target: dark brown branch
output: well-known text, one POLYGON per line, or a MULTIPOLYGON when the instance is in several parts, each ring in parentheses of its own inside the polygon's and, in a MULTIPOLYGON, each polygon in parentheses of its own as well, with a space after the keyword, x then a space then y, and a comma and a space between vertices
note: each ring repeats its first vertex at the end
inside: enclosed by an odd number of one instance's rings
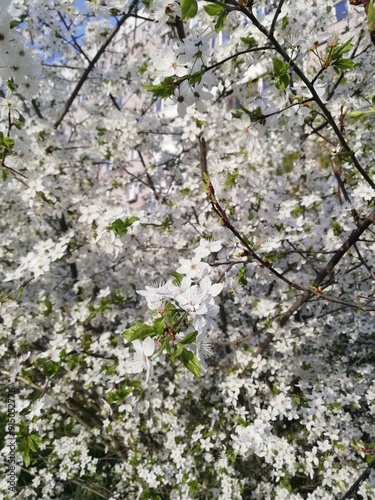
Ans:
POLYGON ((186 32, 185 34, 184 24, 182 20, 179 16, 176 16, 175 22, 174 25, 176 28, 178 36, 181 41, 185 39, 183 38, 186 38, 186 32))
POLYGON ((375 466, 375 461, 373 461, 373 462, 369 464, 365 471, 364 471, 350 488, 344 495, 341 499, 342 500, 349 500, 352 496, 352 495, 356 493, 363 481, 364 482, 370 475, 371 471, 375 466))
POLYGON ((206 142, 204 137, 203 136, 198 138, 199 142, 200 158, 200 163, 201 175, 204 180, 204 175, 208 175, 207 162, 207 147, 206 142))
POLYGON ((152 178, 148 172, 147 166, 140 150, 138 149, 136 150, 138 154, 146 175, 147 183, 145 183, 153 192, 156 199, 158 201, 160 197, 158 192, 157 191, 152 178))
POLYGON ((270 31, 261 24, 251 11, 235 0, 230 0, 230 5, 236 6, 238 10, 251 20, 254 26, 270 40, 274 48, 289 65, 290 67, 306 86, 313 97, 314 100, 322 111, 327 121, 333 130, 339 141, 344 152, 347 152, 352 162, 357 170, 371 187, 375 190, 375 183, 367 173, 358 161, 354 152, 350 147, 333 117, 327 107, 319 96, 314 87, 303 71, 279 43, 270 31))
POLYGON ((280 14, 285 0, 280 0, 277 7, 275 14, 272 21, 270 30, 270 34, 273 35, 275 30, 277 21, 280 14))
MULTIPOLYGON (((71 275, 74 283, 78 282, 78 271, 77 266, 75 262, 73 262, 69 264, 71 275)), ((65 218, 63 214, 62 215, 59 219, 60 226, 63 232, 67 233, 69 229, 65 218)), ((68 244, 68 249, 71 250, 69 249, 69 245, 68 244)))
MULTIPOLYGON (((60 36, 66 41, 74 47, 87 61, 88 63, 92 62, 90 60, 82 48, 77 41, 74 35, 72 34, 71 33, 72 43, 67 40, 61 35, 60 36)), ((70 31, 70 26, 68 26, 63 15, 58 11, 58 15, 60 19, 63 23, 68 32, 70 31)))
MULTIPOLYGON (((315 289, 319 287, 322 283, 332 272, 335 267, 352 246, 356 243, 364 232, 375 220, 375 210, 373 210, 369 216, 360 224, 356 230, 354 230, 344 244, 339 248, 325 267, 320 272, 313 283, 312 288, 315 289)), ((313 290, 306 290, 292 305, 282 316, 279 321, 280 326, 284 326, 292 315, 306 302, 314 295, 313 290)))

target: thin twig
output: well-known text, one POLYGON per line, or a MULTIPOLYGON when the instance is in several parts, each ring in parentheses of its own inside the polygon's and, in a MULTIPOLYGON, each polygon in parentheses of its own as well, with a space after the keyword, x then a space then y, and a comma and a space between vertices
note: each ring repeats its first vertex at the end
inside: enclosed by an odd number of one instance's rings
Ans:
POLYGON ((368 465, 366 469, 359 477, 355 482, 344 495, 341 499, 342 500, 348 500, 355 493, 356 493, 363 481, 364 482, 370 475, 371 471, 375 466, 375 461, 374 461, 368 465))
POLYGON ((272 21, 270 30, 270 34, 273 35, 275 30, 277 21, 280 14, 285 0, 280 0, 278 5, 274 16, 272 21))
MULTIPOLYGON (((357 229, 353 231, 349 237, 344 243, 336 252, 325 267, 322 269, 313 283, 312 287, 317 288, 321 285, 325 278, 327 278, 332 272, 334 268, 348 251, 359 239, 363 233, 375 220, 375 210, 373 210, 369 216, 359 225, 357 229)), ((282 316, 279 322, 280 326, 284 326, 292 315, 306 302, 311 298, 313 294, 312 290, 308 290, 303 293, 282 316)))
POLYGON ((73 91, 59 117, 55 123, 53 128, 57 129, 65 117, 83 85, 87 79, 90 73, 99 59, 103 54, 112 41, 119 31, 121 27, 125 22, 131 15, 133 10, 138 4, 138 0, 133 0, 129 8, 128 12, 123 15, 118 22, 116 26, 110 33, 107 39, 100 48, 84 72, 73 91))

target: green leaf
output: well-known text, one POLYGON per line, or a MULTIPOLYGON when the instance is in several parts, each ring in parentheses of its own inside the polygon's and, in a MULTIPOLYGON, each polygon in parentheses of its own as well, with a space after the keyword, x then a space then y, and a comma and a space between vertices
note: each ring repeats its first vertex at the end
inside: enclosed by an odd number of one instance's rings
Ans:
POLYGON ((258 44, 255 38, 251 36, 247 36, 245 37, 240 37, 240 40, 245 44, 249 46, 249 48, 251 48, 257 46, 258 44))
POLYGON ((178 343, 176 347, 173 351, 171 357, 171 361, 174 362, 179 358, 184 350, 184 347, 182 343, 178 343))
POLYGON ((41 444, 42 441, 41 440, 36 434, 32 434, 27 437, 27 446, 31 451, 36 452, 39 444, 41 444))
POLYGON ((14 140, 10 138, 7 136, 2 136, 0 140, 0 145, 5 147, 7 149, 12 149, 14 145, 14 140))
POLYGON ((334 69, 338 69, 339 71, 350 70, 354 69, 355 65, 355 64, 351 59, 347 59, 341 58, 332 63, 334 69))
POLYGON ((127 233, 128 228, 135 222, 139 220, 137 216, 132 216, 124 220, 118 219, 117 219, 109 226, 107 228, 108 231, 113 231, 116 235, 121 236, 122 236, 127 233))
POLYGON ((22 454, 22 458, 25 466, 26 468, 29 467, 30 463, 31 459, 30 461, 30 456, 28 452, 29 451, 24 451, 22 454))
POLYGON ((47 299, 42 303, 45 305, 46 309, 41 312, 42 315, 46 317, 51 313, 53 309, 53 305, 51 301, 47 299))
POLYGON ((243 114, 240 110, 235 110, 237 111, 231 111, 231 113, 232 117, 237 119, 241 119, 243 114))
POLYGON ((224 12, 225 14, 225 10, 224 7, 214 4, 210 4, 203 7, 206 13, 210 16, 218 16, 224 12))
POLYGON ((190 85, 194 85, 201 82, 202 76, 202 72, 199 71, 194 73, 190 76, 189 77, 189 81, 190 85))
POLYGON ((170 342, 167 338, 163 340, 159 349, 156 354, 156 357, 160 357, 164 350, 165 350, 170 353, 171 351, 170 346, 170 342))
POLYGON ((275 81, 275 85, 281 93, 282 92, 288 87, 290 81, 290 77, 288 74, 284 74, 279 77, 277 77, 275 81))
POLYGON ((342 150, 344 151, 340 151, 336 156, 340 162, 345 162, 352 163, 353 161, 353 153, 354 152, 350 151, 342 150))
POLYGON ((194 353, 184 348, 184 349, 181 354, 181 358, 183 363, 188 370, 196 377, 198 378, 200 376, 201 372, 201 367, 200 363, 198 359, 194 353))
POLYGON ((184 338, 184 339, 179 342, 184 345, 189 344, 190 344, 195 341, 198 334, 198 332, 194 331, 190 333, 184 338))
POLYGON ((174 278, 175 279, 171 282, 175 285, 179 285, 184 277, 186 276, 183 274, 178 273, 174 271, 172 271, 171 274, 174 278))
POLYGON ((247 279, 246 266, 242 266, 239 270, 237 276, 237 280, 240 285, 247 285, 248 281, 247 279))
POLYGON ((165 310, 164 314, 167 319, 169 324, 173 324, 177 315, 177 318, 181 310, 177 308, 176 307, 172 302, 168 302, 166 306, 165 305, 165 310))
POLYGON ((370 34, 374 32, 375 30, 375 7, 373 1, 374 0, 370 0, 368 4, 367 19, 368 23, 368 27, 370 34))
POLYGON ((255 110, 251 111, 246 108, 241 104, 239 106, 241 110, 243 110, 250 118, 251 122, 258 122, 265 123, 265 118, 259 105, 255 110))
POLYGON ((181 13, 181 19, 184 20, 191 18, 193 18, 197 13, 198 9, 198 5, 196 0, 182 0, 180 1, 181 13))
POLYGON ((160 84, 154 85, 147 84, 144 86, 146 90, 152 92, 155 97, 159 97, 164 98, 169 97, 174 92, 176 84, 174 79, 171 75, 170 77, 165 78, 160 84))
POLYGON ((107 398, 109 403, 112 404, 116 404, 118 405, 122 403, 133 391, 133 387, 129 387, 123 386, 116 390, 107 393, 107 398))
POLYGON ((341 45, 331 50, 330 57, 333 61, 334 60, 341 58, 344 54, 350 51, 353 47, 352 42, 351 44, 352 39, 349 39, 341 45))
POLYGON ((292 487, 288 479, 286 478, 282 478, 280 481, 279 486, 285 488, 290 494, 292 491, 292 487))
POLYGON ((215 25, 215 32, 218 33, 223 29, 226 23, 227 15, 227 14, 225 11, 219 15, 217 21, 215 25))
POLYGON ((160 336, 164 333, 165 327, 165 319, 163 318, 159 318, 154 321, 153 326, 155 333, 159 336, 160 336))
POLYGON ((230 187, 234 187, 232 186, 236 185, 236 181, 239 173, 238 169, 234 169, 234 171, 232 172, 228 172, 225 181, 225 185, 230 187))
POLYGON ((273 66, 275 75, 278 76, 285 74, 288 70, 288 66, 285 62, 280 59, 279 59, 276 57, 274 57, 273 60, 273 66))
POLYGON ((275 76, 275 84, 279 91, 282 92, 286 89, 290 82, 289 67, 285 62, 275 57, 273 60, 273 65, 275 76))
POLYGON ((285 30, 289 23, 289 19, 287 15, 285 15, 282 19, 281 29, 284 30, 285 30))
POLYGON ((375 460, 375 455, 366 455, 366 461, 368 464, 372 464, 375 460))
POLYGON ((17 86, 14 82, 13 79, 8 79, 10 80, 7 80, 6 84, 11 91, 14 92, 17 90, 17 86))
POLYGON ((372 109, 361 111, 353 111, 348 113, 348 116, 352 118, 360 118, 367 115, 374 114, 375 112, 375 108, 370 108, 372 109))
POLYGON ((123 332, 122 336, 129 342, 131 342, 135 340, 140 339, 142 340, 148 337, 153 335, 155 333, 154 328, 153 326, 148 325, 141 323, 135 323, 135 325, 134 325, 123 332))
POLYGON ((19 19, 12 19, 10 22, 10 28, 12 29, 20 25, 28 16, 28 14, 27 13, 23 13, 20 17, 19 19))

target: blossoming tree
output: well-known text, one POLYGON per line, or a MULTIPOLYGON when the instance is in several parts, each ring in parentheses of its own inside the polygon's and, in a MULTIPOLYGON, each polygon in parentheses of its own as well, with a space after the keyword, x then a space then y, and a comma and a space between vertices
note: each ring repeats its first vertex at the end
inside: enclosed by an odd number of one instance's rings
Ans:
POLYGON ((374 87, 373 2, 266 0, 262 2, 234 0, 79 1, 65 0, 22 1, 0 0, 1 209, 0 284, 1 428, 0 490, 2 498, 181 499, 372 499, 375 493, 374 250, 373 117, 375 113, 374 87), (12 427, 7 419, 9 389, 16 393, 16 426, 12 427), (9 436, 16 438, 15 468, 12 464, 9 436))

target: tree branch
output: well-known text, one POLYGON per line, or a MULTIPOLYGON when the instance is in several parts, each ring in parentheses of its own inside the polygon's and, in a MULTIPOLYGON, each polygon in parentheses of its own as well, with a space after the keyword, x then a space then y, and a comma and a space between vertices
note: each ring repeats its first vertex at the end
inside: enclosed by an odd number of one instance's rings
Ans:
POLYGON ((55 123, 53 128, 57 129, 65 117, 83 85, 87 79, 90 73, 99 59, 103 54, 112 41, 119 31, 121 27, 125 22, 131 15, 133 10, 138 4, 138 0, 133 0, 129 8, 128 12, 123 15, 118 22, 116 26, 110 33, 107 39, 98 51, 87 67, 73 91, 59 117, 55 123))
POLYGON ((355 492, 356 493, 363 481, 364 482, 370 475, 371 471, 375 466, 375 461, 371 462, 366 469, 350 488, 344 495, 341 499, 342 500, 349 500, 352 496, 355 492))
POLYGON ((332 128, 340 143, 343 150, 347 152, 356 169, 373 189, 375 189, 375 183, 367 173, 358 161, 354 152, 350 147, 340 130, 327 107, 317 93, 313 85, 297 64, 288 54, 275 38, 271 31, 268 31, 248 9, 234 0, 230 0, 230 5, 237 5, 238 10, 251 20, 255 27, 269 39, 275 49, 288 64, 290 67, 303 82, 306 86, 313 97, 314 100, 322 111, 329 124, 332 128))
MULTIPOLYGON (((324 279, 331 274, 334 268, 348 251, 359 239, 363 233, 375 220, 375 210, 373 210, 369 216, 359 225, 357 229, 353 231, 349 237, 341 247, 336 252, 328 263, 320 272, 313 283, 312 287, 317 288, 321 285, 324 279)), ((312 297, 313 293, 311 290, 307 290, 302 294, 282 316, 279 321, 280 326, 284 326, 292 315, 306 302, 312 297)))

